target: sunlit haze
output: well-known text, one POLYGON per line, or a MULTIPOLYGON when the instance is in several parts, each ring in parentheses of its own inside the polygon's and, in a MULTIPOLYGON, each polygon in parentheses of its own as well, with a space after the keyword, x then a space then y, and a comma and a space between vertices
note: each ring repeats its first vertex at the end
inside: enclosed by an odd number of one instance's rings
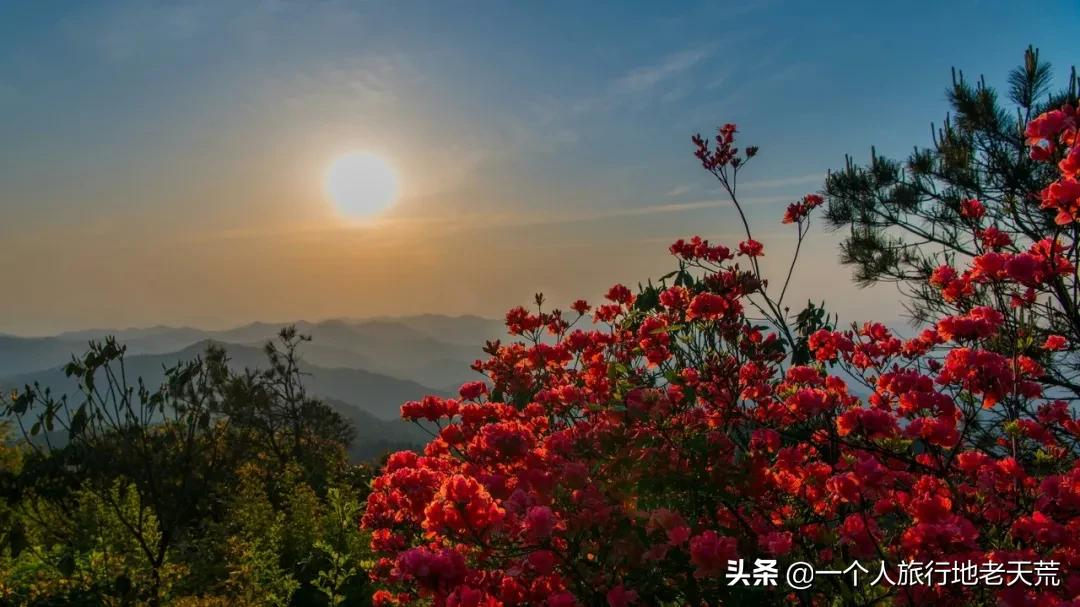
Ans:
MULTIPOLYGON (((598 299, 615 280, 631 285, 670 270, 669 243, 694 234, 734 245, 740 240, 737 216, 693 156, 689 137, 729 121, 740 124, 740 141, 762 149, 738 185, 766 249, 765 271, 783 273, 793 240, 778 220, 790 201, 821 188, 826 171, 843 165, 846 153, 864 161, 872 144, 882 153, 899 156, 930 141, 930 124, 944 119, 951 67, 1001 86, 1029 43, 1036 42, 1060 83, 1080 53, 1074 28, 1059 25, 1080 10, 1065 1, 1044 12, 1007 2, 913 3, 884 14, 876 3, 509 3, 414 3, 197 0, 154 2, 124 0, 78 3, 18 1, 0 2, 0 282, 0 332, 35 336, 74 328, 170 325, 222 328, 256 320, 279 321, 425 313, 499 315, 542 291, 556 304, 598 299), (966 37, 957 44, 957 22, 963 18, 966 37)), ((837 261, 839 237, 816 224, 790 290, 799 302, 823 300, 846 321, 902 318, 895 291, 887 285, 859 291, 837 261)))
POLYGON ((386 210, 399 196, 399 184, 398 177, 394 170, 385 160, 374 154, 365 152, 353 152, 335 159, 326 171, 325 178, 326 191, 342 215, 354 218, 365 218, 373 216, 386 210))

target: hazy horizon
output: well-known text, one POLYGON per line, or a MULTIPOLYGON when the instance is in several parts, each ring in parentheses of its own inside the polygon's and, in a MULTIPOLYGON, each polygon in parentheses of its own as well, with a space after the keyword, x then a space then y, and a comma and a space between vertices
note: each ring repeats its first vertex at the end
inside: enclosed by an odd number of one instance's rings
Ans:
MULTIPOLYGON (((261 319, 356 318, 429 313, 497 318, 543 291, 555 307, 583 297, 595 303, 613 281, 634 285, 670 271, 669 242, 695 234, 733 245, 741 239, 734 214, 692 156, 690 136, 729 121, 740 124, 740 142, 762 147, 739 187, 766 250, 766 271, 780 279, 794 240, 779 220, 788 201, 820 188, 826 171, 843 165, 845 152, 864 159, 871 147, 898 156, 930 141, 929 124, 943 120, 951 66, 1000 87, 1029 43, 1037 43, 1060 83, 1080 47, 1059 20, 1080 14, 1075 3, 1040 12, 1003 2, 921 3, 888 13, 871 4, 753 2, 678 6, 557 3, 534 6, 493 2, 417 7, 407 3, 189 1, 173 3, 112 0, 82 4, 16 1, 0 5, 0 134, 10 144, 0 151, 0 279, 7 288, 0 302, 0 333, 42 336, 68 330, 162 325, 225 328, 261 319), (367 216, 346 216, 323 181, 333 161, 353 151, 372 154, 394 169, 399 189, 393 206, 367 216), (956 25, 962 18, 970 36, 956 45, 956 25)), ((859 291, 836 260, 838 237, 817 225, 792 286, 792 304, 821 299, 845 321, 900 318, 900 309, 889 286, 859 291)))
POLYGON ((474 319, 490 322, 502 322, 501 318, 489 317, 472 314, 461 314, 453 315, 434 313, 421 313, 406 315, 380 315, 357 317, 293 318, 286 318, 275 320, 255 319, 238 323, 223 322, 219 324, 173 324, 161 323, 146 325, 82 326, 60 329, 52 332, 38 333, 19 333, 0 331, 0 336, 5 336, 30 339, 35 338, 43 338, 82 333, 99 332, 121 332, 163 330, 178 330, 189 329, 206 332, 223 332, 258 325, 276 326, 307 323, 313 325, 337 322, 352 324, 361 324, 375 322, 393 322, 425 317, 435 317, 456 320, 474 319))

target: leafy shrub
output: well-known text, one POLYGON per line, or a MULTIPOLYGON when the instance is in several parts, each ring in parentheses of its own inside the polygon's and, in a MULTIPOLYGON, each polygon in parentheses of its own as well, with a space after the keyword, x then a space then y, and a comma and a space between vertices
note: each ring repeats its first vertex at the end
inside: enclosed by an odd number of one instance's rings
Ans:
MULTIPOLYGON (((734 604, 1067 604, 1080 593, 1080 465, 1076 460, 1080 422, 1046 370, 1074 337, 1052 334, 1034 343, 1023 322, 1048 299, 1066 294, 1076 310, 1080 152, 1077 110, 1068 105, 1035 118, 1026 129, 1033 158, 1058 172, 1055 181, 1041 192, 1040 231, 1023 251, 1008 251, 1008 238, 987 221, 983 202, 965 198, 957 208, 976 253, 965 268, 940 267, 930 281, 939 296, 958 308, 912 339, 903 339, 878 322, 839 331, 821 309, 811 305, 791 323, 783 302, 791 275, 771 286, 758 265, 765 248, 754 238, 736 194, 736 175, 758 149, 735 147, 735 125, 725 125, 712 142, 695 136, 697 158, 723 185, 743 221, 747 238, 731 249, 696 237, 670 246, 679 266, 656 286, 611 288, 601 306, 576 301, 567 312, 546 309, 539 295, 534 310, 515 308, 505 319, 514 344, 489 343, 489 358, 475 365, 489 380, 464 385, 458 398, 430 397, 402 406, 404 418, 438 423, 439 432, 420 455, 406 451, 392 455, 374 484, 362 522, 381 558, 371 572, 383 587, 374 596, 377 605, 699 605, 734 604), (812 562, 818 569, 843 570, 856 559, 873 575, 883 568, 893 581, 901 560, 955 564, 1018 561, 1054 563, 1061 585, 853 585, 840 576, 822 577, 804 591, 733 584, 724 576, 736 559, 812 562)), ((791 205, 784 216, 802 243, 821 196, 809 195, 791 205)))
POLYGON ((233 372, 223 350, 211 347, 204 357, 167 369, 165 383, 155 388, 125 374, 123 346, 110 339, 73 361, 66 370, 79 384, 79 398, 58 397, 34 385, 14 396, 6 411, 28 434, 14 446, 0 446, 0 486, 5 494, 0 511, 0 603, 35 605, 284 605, 321 607, 330 604, 368 605, 369 590, 359 565, 370 555, 365 542, 355 532, 355 522, 372 468, 348 465, 344 455, 352 430, 333 409, 305 393, 295 349, 307 339, 286 328, 278 345, 267 345, 268 370, 233 372))

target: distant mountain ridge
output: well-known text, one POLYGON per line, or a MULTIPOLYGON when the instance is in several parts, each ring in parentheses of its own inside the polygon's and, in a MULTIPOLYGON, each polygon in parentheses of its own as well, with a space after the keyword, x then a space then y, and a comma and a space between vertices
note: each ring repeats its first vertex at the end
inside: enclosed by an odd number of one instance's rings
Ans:
POLYGON ((362 369, 445 389, 477 377, 468 366, 483 354, 481 349, 486 340, 506 337, 501 321, 473 316, 418 315, 402 317, 378 317, 366 319, 334 319, 315 322, 276 323, 256 322, 225 330, 206 330, 189 327, 156 326, 143 328, 95 329, 67 332, 48 337, 26 337, 0 336, 0 377, 48 369, 66 363, 72 354, 84 351, 88 342, 112 335, 128 347, 130 354, 165 354, 179 351, 205 340, 242 345, 259 345, 273 338, 282 327, 292 324, 302 333, 312 336, 313 341, 304 347, 302 354, 309 363, 327 368, 345 368, 362 369))
POLYGON ((0 335, 0 376, 43 369, 59 365, 68 360, 73 352, 85 349, 85 343, 78 346, 73 342, 65 341, 56 337, 18 337, 6 335, 0 335))
POLYGON ((369 459, 389 450, 417 447, 429 436, 421 429, 400 419, 400 404, 431 394, 452 394, 461 383, 481 377, 470 369, 471 362, 483 356, 482 347, 487 340, 506 338, 501 321, 472 316, 421 315, 406 317, 382 317, 356 320, 336 319, 317 322, 276 323, 256 322, 225 330, 206 330, 189 327, 156 326, 119 329, 89 329, 42 337, 0 336, 0 390, 9 391, 35 382, 55 395, 76 393, 76 384, 64 374, 62 367, 74 356, 84 354, 90 341, 99 341, 112 334, 128 348, 125 363, 128 378, 142 377, 150 387, 162 383, 165 368, 201 355, 211 343, 224 347, 234 368, 264 369, 268 362, 262 347, 285 326, 292 325, 313 340, 300 346, 301 366, 310 395, 323 399, 351 422, 357 433, 351 453, 355 459, 369 459))
MULTIPOLYGON (((416 399, 428 394, 442 394, 440 390, 407 380, 403 380, 360 369, 327 369, 304 362, 301 366, 307 389, 313 396, 345 402, 383 420, 398 420, 400 407, 403 402, 416 399)), ((206 340, 174 353, 130 355, 125 356, 126 376, 133 379, 140 376, 148 386, 158 386, 164 379, 164 369, 200 356, 212 342, 226 349, 230 366, 236 370, 266 368, 267 360, 262 348, 216 342, 206 340)), ((73 380, 67 377, 60 366, 50 369, 0 378, 0 389, 9 390, 36 383, 48 388, 56 395, 77 393, 77 386, 73 380)))

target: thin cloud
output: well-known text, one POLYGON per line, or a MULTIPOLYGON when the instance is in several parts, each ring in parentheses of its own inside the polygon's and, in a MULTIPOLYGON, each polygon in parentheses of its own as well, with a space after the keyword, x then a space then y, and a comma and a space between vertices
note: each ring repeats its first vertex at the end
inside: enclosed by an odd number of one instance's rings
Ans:
MULTIPOLYGON (((490 228, 497 227, 522 227, 592 222, 623 218, 641 217, 662 214, 681 213, 713 208, 732 208, 732 203, 727 198, 660 204, 644 206, 603 209, 589 212, 526 216, 509 214, 500 217, 484 216, 458 217, 461 225, 490 228)), ((790 197, 770 197, 745 198, 740 201, 745 206, 753 206, 765 204, 775 204, 789 201, 790 197)), ((448 218, 431 219, 431 223, 445 225, 454 220, 448 218)))
POLYGON ((695 190, 697 186, 691 185, 680 185, 672 188, 667 192, 663 196, 671 198, 681 196, 695 190))
POLYGON ((769 179, 748 182, 738 184, 739 189, 764 189, 807 184, 824 182, 824 173, 813 173, 804 175, 769 179))
MULTIPOLYGON (((599 94, 581 99, 572 104, 569 109, 571 114, 577 116, 599 111, 606 111, 627 102, 633 103, 648 95, 661 85, 691 71, 715 53, 716 46, 690 48, 670 54, 658 62, 639 66, 628 71, 610 81, 599 94)), ((673 95, 677 97, 689 95, 692 91, 692 87, 683 87, 677 89, 676 93, 669 91, 665 94, 670 100, 673 95)))
POLYGON ((640 93, 651 89, 666 80, 691 69, 713 53, 712 49, 699 48, 686 50, 670 55, 660 62, 639 67, 619 78, 614 82, 613 90, 618 93, 640 93))
MULTIPOLYGON (((334 233, 364 232, 370 235, 382 235, 390 239, 397 230, 419 230, 429 235, 444 231, 552 226, 687 212, 716 208, 732 208, 732 203, 725 198, 631 207, 608 208, 589 212, 570 212, 527 215, 516 213, 505 213, 497 215, 490 213, 456 214, 452 216, 385 216, 357 222, 331 221, 314 221, 304 224, 248 226, 189 236, 185 241, 218 240, 236 240, 277 237, 284 238, 302 238, 334 233)), ((789 201, 790 197, 744 197, 740 202, 746 207, 781 203, 789 201)))

